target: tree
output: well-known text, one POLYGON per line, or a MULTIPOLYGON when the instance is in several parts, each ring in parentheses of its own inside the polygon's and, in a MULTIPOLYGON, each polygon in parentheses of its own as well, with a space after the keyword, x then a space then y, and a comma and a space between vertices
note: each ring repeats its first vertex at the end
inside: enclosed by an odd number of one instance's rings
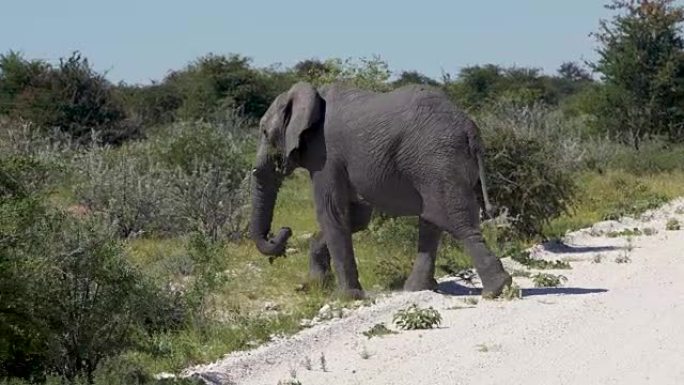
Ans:
POLYGON ((394 87, 398 87, 409 84, 417 84, 424 85, 437 86, 440 84, 433 79, 423 74, 416 71, 403 71, 399 76, 397 80, 392 83, 394 87))
POLYGON ((251 67, 251 62, 249 58, 238 55, 219 55, 209 54, 198 59, 182 70, 171 73, 164 82, 176 88, 182 97, 183 101, 178 111, 179 117, 193 119, 207 117, 212 114, 228 108, 239 108, 249 117, 258 118, 266 111, 273 97, 268 82, 268 77, 261 72, 251 67))
POLYGON ((573 82, 591 81, 591 75, 588 71, 583 68, 578 64, 574 62, 565 62, 561 64, 558 70, 558 74, 561 79, 573 82))
POLYGON ((593 34, 600 45, 597 51, 600 57, 592 67, 601 74, 605 85, 597 113, 598 123, 614 136, 631 142, 637 150, 642 138, 665 134, 672 140, 681 140, 684 131, 684 42, 682 38, 680 25, 684 20, 684 7, 676 4, 673 0, 614 0, 605 7, 619 13, 610 20, 600 20, 599 31, 593 34))
POLYGON ((74 140, 88 142, 92 137, 92 131, 96 132, 101 140, 110 143, 116 143, 139 134, 139 127, 128 122, 122 106, 114 96, 113 88, 103 75, 95 72, 88 61, 77 52, 65 59, 60 59, 59 65, 54 67, 41 61, 30 61, 11 51, 9 54, 0 56, 0 113, 31 121, 38 127, 47 131, 57 129, 71 136, 74 140))

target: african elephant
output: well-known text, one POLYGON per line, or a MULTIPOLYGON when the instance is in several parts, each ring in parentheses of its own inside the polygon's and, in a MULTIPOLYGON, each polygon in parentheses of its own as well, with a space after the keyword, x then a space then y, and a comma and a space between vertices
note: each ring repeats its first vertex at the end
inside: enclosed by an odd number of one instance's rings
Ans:
POLYGON ((480 228, 480 206, 489 209, 482 159, 483 148, 478 129, 473 121, 451 103, 443 92, 433 87, 412 85, 381 93, 366 91, 339 84, 317 88, 305 82, 300 82, 275 98, 260 122, 260 142, 253 174, 250 234, 260 252, 270 256, 282 254, 292 230, 283 227, 275 237, 270 234, 276 195, 283 179, 299 166, 307 170, 311 178, 317 220, 321 230, 312 240, 309 265, 310 279, 321 280, 331 276, 331 256, 339 290, 352 297, 363 297, 352 245, 352 233, 366 228, 375 209, 393 216, 419 216, 419 236, 417 257, 404 289, 409 291, 435 289, 435 261, 439 240, 444 230, 463 242, 483 283, 482 296, 497 297, 512 280, 498 259, 485 244, 480 228))

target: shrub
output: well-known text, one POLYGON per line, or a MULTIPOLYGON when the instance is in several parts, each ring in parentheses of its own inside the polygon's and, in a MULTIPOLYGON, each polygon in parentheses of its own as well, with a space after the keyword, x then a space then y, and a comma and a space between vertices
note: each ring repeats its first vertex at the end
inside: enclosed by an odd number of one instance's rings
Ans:
POLYGON ((486 163, 490 195, 497 206, 504 207, 515 220, 512 225, 517 234, 526 237, 541 235, 543 226, 553 219, 569 211, 576 189, 570 170, 574 167, 570 161, 573 156, 566 156, 572 151, 556 142, 550 134, 545 132, 546 125, 535 126, 540 120, 529 118, 528 110, 523 109, 518 116, 509 117, 495 114, 485 115, 481 124, 487 150, 486 163))
POLYGON ((133 346, 138 338, 148 332, 176 327, 182 320, 170 318, 169 308, 174 306, 172 298, 155 283, 144 277, 139 270, 128 262, 121 244, 116 239, 108 222, 97 215, 80 220, 45 206, 43 193, 39 190, 34 191, 22 185, 21 172, 30 172, 34 165, 29 162, 11 163, 3 160, 1 170, 12 182, 9 187, 3 182, 3 198, 0 204, 0 226, 3 230, 0 240, 0 289, 4 295, 0 297, 0 374, 29 377, 41 376, 48 371, 73 379, 82 374, 89 377, 103 358, 114 355, 133 346))
POLYGON ((534 275, 533 274, 532 279, 535 287, 556 287, 560 286, 563 282, 567 281, 567 277, 560 275, 556 275, 545 273, 538 273, 534 275))
POLYGON ((672 218, 668 220, 666 224, 666 230, 671 231, 676 231, 681 229, 681 227, 680 223, 677 219, 673 218, 672 218))
POLYGON ((162 235, 178 234, 199 229, 215 239, 226 233, 236 238, 244 231, 249 162, 245 153, 249 148, 249 137, 233 135, 227 129, 216 125, 202 124, 177 124, 159 133, 147 142, 130 144, 118 149, 96 148, 82 154, 76 161, 80 181, 74 189, 79 200, 93 211, 106 213, 119 229, 119 234, 124 237, 146 233, 162 235))
POLYGON ((222 233, 227 233, 234 237, 240 236, 244 230, 249 187, 248 171, 250 164, 247 154, 252 145, 250 137, 238 131, 242 127, 235 127, 228 125, 202 125, 190 126, 182 125, 174 125, 168 135, 172 138, 156 148, 157 157, 172 171, 171 176, 172 199, 176 208, 176 214, 184 221, 190 224, 189 228, 199 228, 215 240, 222 233))
POLYGON ((332 59, 328 60, 323 63, 315 63, 311 61, 306 65, 302 65, 301 70, 306 71, 305 79, 318 86, 335 82, 344 82, 360 88, 375 91, 387 91, 391 89, 391 85, 388 83, 391 73, 387 63, 378 56, 374 56, 370 58, 362 58, 356 62, 349 58, 345 60, 337 59, 332 59))
POLYGON ((78 141, 87 142, 92 138, 91 131, 95 131, 100 139, 107 143, 117 143, 139 135, 139 125, 127 120, 123 108, 113 95, 111 84, 102 75, 95 72, 86 58, 82 57, 78 52, 65 59, 60 59, 60 64, 56 68, 38 61, 27 61, 18 54, 11 52, 0 57, 0 91, 10 88, 8 92, 11 97, 7 102, 11 107, 7 112, 14 117, 22 118, 35 123, 38 128, 48 132, 55 128, 78 141))
POLYGON ((396 332, 389 329, 383 324, 385 323, 378 323, 369 329, 361 333, 369 339, 373 337, 379 337, 387 335, 396 334, 396 332))
POLYGON ((117 228, 119 237, 129 237, 146 233, 167 234, 179 231, 183 227, 175 218, 174 212, 170 199, 170 184, 169 171, 163 168, 150 154, 146 153, 145 145, 135 145, 115 150, 107 148, 94 148, 76 157, 75 163, 78 182, 73 187, 76 198, 92 212, 103 213, 117 228))
POLYGON ((415 304, 413 304, 407 308, 399 310, 393 317, 393 321, 399 328, 407 330, 424 329, 431 329, 437 326, 441 323, 441 316, 438 311, 431 307, 427 308, 420 308, 415 304))

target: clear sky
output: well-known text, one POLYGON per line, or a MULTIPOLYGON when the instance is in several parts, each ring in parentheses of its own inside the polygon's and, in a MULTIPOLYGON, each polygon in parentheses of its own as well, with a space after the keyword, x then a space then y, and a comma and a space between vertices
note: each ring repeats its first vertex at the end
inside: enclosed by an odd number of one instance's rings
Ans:
POLYGON ((437 78, 443 71, 455 73, 463 66, 489 63, 537 67, 553 73, 563 61, 593 59, 594 41, 587 35, 597 29, 599 18, 609 16, 602 0, 356 0, 193 0, 1 0, 0 5, 0 52, 17 49, 30 58, 41 58, 54 62, 76 50, 81 51, 99 71, 107 71, 108 78, 116 82, 141 83, 162 79, 169 70, 178 69, 199 56, 212 52, 217 54, 238 53, 252 58, 255 65, 264 66, 277 63, 290 67, 302 58, 367 57, 376 54, 388 61, 393 71, 416 70, 437 78))

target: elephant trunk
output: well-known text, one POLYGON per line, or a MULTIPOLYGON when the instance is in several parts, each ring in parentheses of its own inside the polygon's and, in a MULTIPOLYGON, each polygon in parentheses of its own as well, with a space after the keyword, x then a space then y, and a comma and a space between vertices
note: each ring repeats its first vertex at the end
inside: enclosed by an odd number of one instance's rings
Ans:
POLYGON ((257 248, 262 254, 270 256, 278 256, 284 254, 287 241, 291 235, 291 229, 282 227, 276 237, 270 238, 271 226, 278 190, 282 182, 283 177, 276 170, 275 163, 267 153, 267 147, 263 143, 260 147, 255 169, 253 170, 252 195, 252 210, 250 224, 250 234, 251 238, 255 243, 257 248))

